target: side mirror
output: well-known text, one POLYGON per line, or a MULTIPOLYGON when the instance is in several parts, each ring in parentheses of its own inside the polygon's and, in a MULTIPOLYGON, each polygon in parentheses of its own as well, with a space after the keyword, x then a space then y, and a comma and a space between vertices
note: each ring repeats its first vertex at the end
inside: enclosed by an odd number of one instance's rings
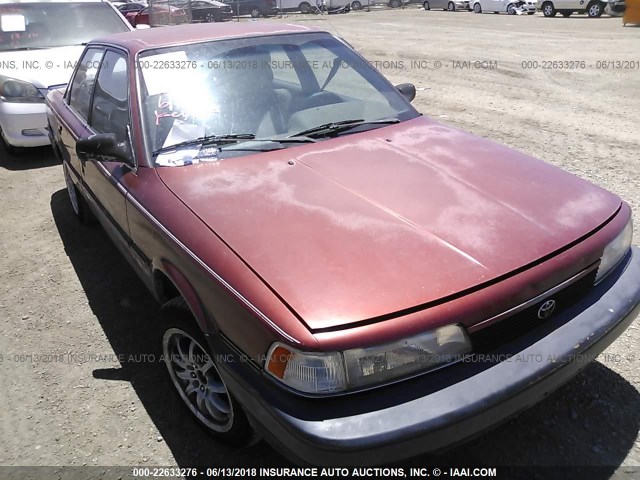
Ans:
POLYGON ((111 133, 99 134, 93 135, 87 138, 78 140, 76 144, 76 152, 80 160, 85 161, 108 162, 120 162, 128 165, 132 165, 129 150, 124 142, 117 142, 115 134, 111 133))
POLYGON ((402 84, 396 85, 397 90, 410 102, 412 102, 416 95, 416 89, 414 85, 410 83, 404 83, 402 84))

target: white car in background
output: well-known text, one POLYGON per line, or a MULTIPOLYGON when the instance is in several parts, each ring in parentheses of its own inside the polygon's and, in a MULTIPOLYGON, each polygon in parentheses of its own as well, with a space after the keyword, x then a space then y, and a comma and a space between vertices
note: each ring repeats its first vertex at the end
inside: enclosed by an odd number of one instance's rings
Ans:
POLYGON ((468 0, 424 0, 422 4, 425 11, 433 9, 439 9, 451 11, 462 10, 466 11, 471 10, 470 1, 468 0))
POLYGON ((83 43, 108 34, 129 31, 133 28, 110 2, 99 0, 66 0, 18 2, 0 0, 0 135, 8 152, 17 153, 20 147, 31 147, 47 145, 51 142, 46 128, 45 98, 49 90, 65 86, 84 48, 83 43))
MULTIPOLYGON (((593 0, 543 0, 541 7, 544 17, 553 17, 560 13, 563 17, 568 17, 573 13, 584 13, 586 12, 589 17, 596 18, 600 17, 604 12, 608 2, 607 1, 593 0)), ((611 2, 611 6, 617 4, 617 2, 611 2)))
POLYGON ((471 9, 476 13, 490 12, 497 13, 507 13, 511 15, 522 14, 526 14, 533 15, 537 9, 537 0, 471 0, 470 5, 471 9))

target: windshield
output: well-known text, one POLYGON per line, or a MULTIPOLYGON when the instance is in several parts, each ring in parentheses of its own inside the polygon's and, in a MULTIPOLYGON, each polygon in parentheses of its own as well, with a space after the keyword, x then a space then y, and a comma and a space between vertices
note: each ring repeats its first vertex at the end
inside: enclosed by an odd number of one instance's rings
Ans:
POLYGON ((107 3, 54 3, 26 3, 0 4, 0 51, 8 51, 20 49, 34 49, 83 44, 97 37, 109 34, 129 31, 128 27, 114 10, 107 3))
MULTIPOLYGON (((258 141, 279 142, 288 148, 304 142, 290 139, 304 134, 310 142, 338 135, 344 135, 412 118, 419 115, 404 97, 364 60, 341 42, 325 32, 216 41, 149 51, 142 53, 137 64, 141 71, 142 108, 145 133, 150 151, 161 157, 172 146, 184 147, 191 141, 197 143, 206 137, 225 144, 220 149, 239 151, 245 146, 242 154, 261 149, 255 145, 258 141)), ((201 145, 188 145, 197 156, 201 145)))

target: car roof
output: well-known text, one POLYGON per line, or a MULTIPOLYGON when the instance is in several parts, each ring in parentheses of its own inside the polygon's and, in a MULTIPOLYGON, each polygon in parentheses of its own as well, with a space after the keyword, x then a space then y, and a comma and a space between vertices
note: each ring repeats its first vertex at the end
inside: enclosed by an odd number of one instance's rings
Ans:
POLYGON ((223 39, 272 35, 288 34, 312 32, 322 32, 319 30, 311 27, 289 24, 273 24, 265 22, 230 22, 213 26, 207 23, 182 25, 166 27, 160 27, 115 34, 93 40, 88 44, 94 44, 98 43, 114 45, 135 53, 141 50, 208 41, 213 41, 223 39))

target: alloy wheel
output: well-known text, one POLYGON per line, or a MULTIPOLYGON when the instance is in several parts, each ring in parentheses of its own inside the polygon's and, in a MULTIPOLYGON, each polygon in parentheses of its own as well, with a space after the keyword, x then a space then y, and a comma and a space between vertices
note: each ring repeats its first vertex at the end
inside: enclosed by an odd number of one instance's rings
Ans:
POLYGON ((589 7, 588 12, 588 16, 594 18, 598 17, 602 15, 602 7, 599 2, 595 2, 589 7))
POLYGON ((550 3, 545 3, 543 6, 543 12, 544 16, 549 17, 551 17, 555 15, 555 11, 553 5, 550 3))
POLYGON ((164 334, 162 344, 164 360, 174 386, 187 406, 200 422, 213 431, 222 433, 230 430, 233 425, 233 410, 228 391, 213 360, 200 343, 185 331, 177 328, 170 328, 164 334))

